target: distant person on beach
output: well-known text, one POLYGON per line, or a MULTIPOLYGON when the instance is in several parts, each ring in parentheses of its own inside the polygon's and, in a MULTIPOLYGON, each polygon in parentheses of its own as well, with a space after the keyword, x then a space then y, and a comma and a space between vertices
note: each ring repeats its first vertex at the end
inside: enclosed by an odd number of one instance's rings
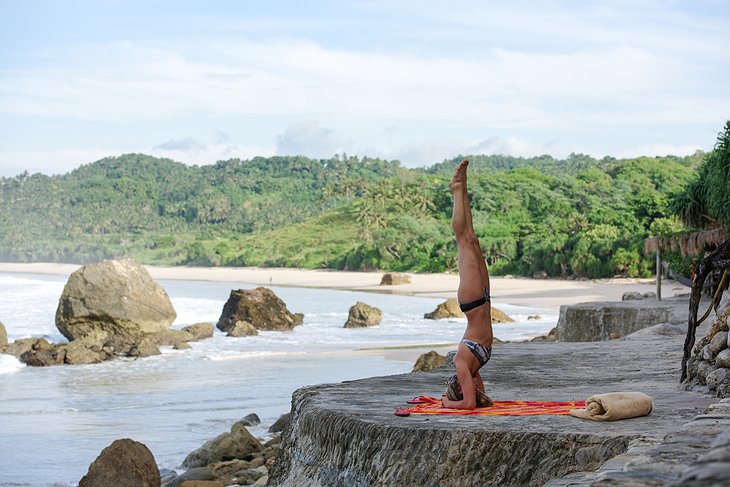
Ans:
POLYGON ((442 405, 447 408, 466 409, 491 406, 491 400, 485 395, 485 387, 479 371, 489 360, 491 356, 493 337, 491 314, 489 275, 477 236, 473 227, 471 210, 467 190, 467 160, 463 160, 459 165, 451 181, 448 186, 453 195, 452 228, 457 241, 459 275, 460 279, 457 295, 461 310, 466 314, 467 326, 453 361, 457 372, 449 381, 446 394, 442 398, 442 405))

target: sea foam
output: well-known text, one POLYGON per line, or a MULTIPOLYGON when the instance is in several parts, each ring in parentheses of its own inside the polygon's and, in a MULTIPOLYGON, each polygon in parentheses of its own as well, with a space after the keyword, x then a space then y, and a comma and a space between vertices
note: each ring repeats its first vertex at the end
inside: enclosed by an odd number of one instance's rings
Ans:
POLYGON ((7 374, 14 373, 26 366, 15 357, 11 355, 4 354, 0 354, 0 374, 7 374))

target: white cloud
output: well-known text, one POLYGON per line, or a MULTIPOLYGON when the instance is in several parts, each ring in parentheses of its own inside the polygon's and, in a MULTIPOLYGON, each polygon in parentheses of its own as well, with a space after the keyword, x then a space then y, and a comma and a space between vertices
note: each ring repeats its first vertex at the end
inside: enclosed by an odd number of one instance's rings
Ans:
POLYGON ((206 145, 189 136, 180 139, 164 142, 153 147, 152 150, 165 151, 197 152, 204 149, 206 145))
MULTIPOLYGON (((358 117, 388 119, 474 120, 504 127, 572 125, 587 117, 584 105, 588 101, 592 113, 608 112, 613 123, 629 122, 636 113, 661 113, 678 98, 671 92, 684 77, 670 61, 644 49, 623 46, 556 52, 522 51, 491 47, 477 56, 418 57, 397 53, 382 53, 326 48, 306 40, 255 42, 244 39, 229 39, 195 45, 127 42, 88 47, 83 52, 67 52, 55 67, 6 70, 0 79, 0 109, 5 113, 58 116, 90 120, 155 119, 183 116, 198 112, 210 115, 280 115, 305 114, 316 119, 358 117)), ((717 105, 716 97, 695 94, 695 100, 717 105)))
POLYGON ((312 119, 293 123, 288 126, 284 133, 276 137, 277 144, 276 153, 283 155, 307 155, 314 158, 325 158, 347 151, 348 148, 352 149, 352 143, 344 140, 336 130, 320 126, 319 122, 312 119))
POLYGON ((223 160, 227 160, 235 158, 244 159, 250 159, 257 156, 271 156, 275 152, 273 148, 265 147, 244 146, 237 144, 231 143, 225 134, 218 132, 216 139, 213 143, 205 143, 191 137, 187 137, 178 140, 166 142, 141 151, 150 155, 170 159, 188 164, 207 165, 223 160))

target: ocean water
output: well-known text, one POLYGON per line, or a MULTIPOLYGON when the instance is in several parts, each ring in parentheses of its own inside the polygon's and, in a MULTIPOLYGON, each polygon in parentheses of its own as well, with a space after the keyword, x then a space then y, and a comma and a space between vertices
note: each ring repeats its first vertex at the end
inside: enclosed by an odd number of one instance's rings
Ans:
MULTIPOLYGON (((161 355, 137 359, 118 359, 99 364, 40 368, 28 367, 8 355, 0 355, 0 470, 0 486, 75 486, 102 449, 118 438, 131 438, 148 445, 161 468, 177 468, 186 455, 225 430, 249 413, 257 413, 263 424, 250 429, 255 436, 268 438, 267 428, 291 407, 291 393, 302 386, 409 372, 413 361, 390 360, 373 353, 352 353, 363 348, 458 342, 465 328, 465 319, 425 320, 423 314, 431 311, 444 299, 349 291, 271 286, 272 290, 287 303, 289 311, 305 313, 304 323, 290 332, 262 332, 256 337, 232 338, 217 330, 213 338, 191 343, 192 349, 179 351, 163 347, 161 355), (360 329, 343 329, 349 307, 361 300, 384 311, 380 326, 360 329)), ((56 306, 68 276, 0 273, 0 319, 5 325, 10 340, 43 336, 54 342, 65 341, 54 324, 56 306)), ((161 281, 178 314, 173 329, 199 322, 216 323, 232 289, 256 287, 243 282, 161 281)), ((495 337, 504 340, 524 340, 547 333, 557 323, 557 312, 493 302, 517 322, 493 325, 495 337), (539 320, 526 320, 533 313, 542 316, 539 320)))

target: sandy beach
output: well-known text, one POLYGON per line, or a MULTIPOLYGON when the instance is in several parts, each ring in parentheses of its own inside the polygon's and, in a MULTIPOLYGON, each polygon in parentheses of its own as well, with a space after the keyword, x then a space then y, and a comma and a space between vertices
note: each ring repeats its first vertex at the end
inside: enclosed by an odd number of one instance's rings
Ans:
MULTIPOLYGON (((455 297, 459 279, 457 274, 409 274, 412 283, 392 286, 379 285, 384 272, 357 272, 279 268, 171 267, 151 266, 147 268, 154 279, 215 281, 259 285, 309 287, 405 294, 448 298, 455 297)), ((654 279, 626 279, 574 280, 491 277, 491 294, 494 302, 558 310, 560 306, 592 301, 611 301, 620 300, 624 292, 635 291, 642 293, 657 291, 654 279)), ((27 273, 69 275, 81 266, 74 264, 38 263, 0 263, 0 273, 27 273)), ((688 288, 674 281, 662 281, 662 295, 666 297, 689 292, 688 288)))

